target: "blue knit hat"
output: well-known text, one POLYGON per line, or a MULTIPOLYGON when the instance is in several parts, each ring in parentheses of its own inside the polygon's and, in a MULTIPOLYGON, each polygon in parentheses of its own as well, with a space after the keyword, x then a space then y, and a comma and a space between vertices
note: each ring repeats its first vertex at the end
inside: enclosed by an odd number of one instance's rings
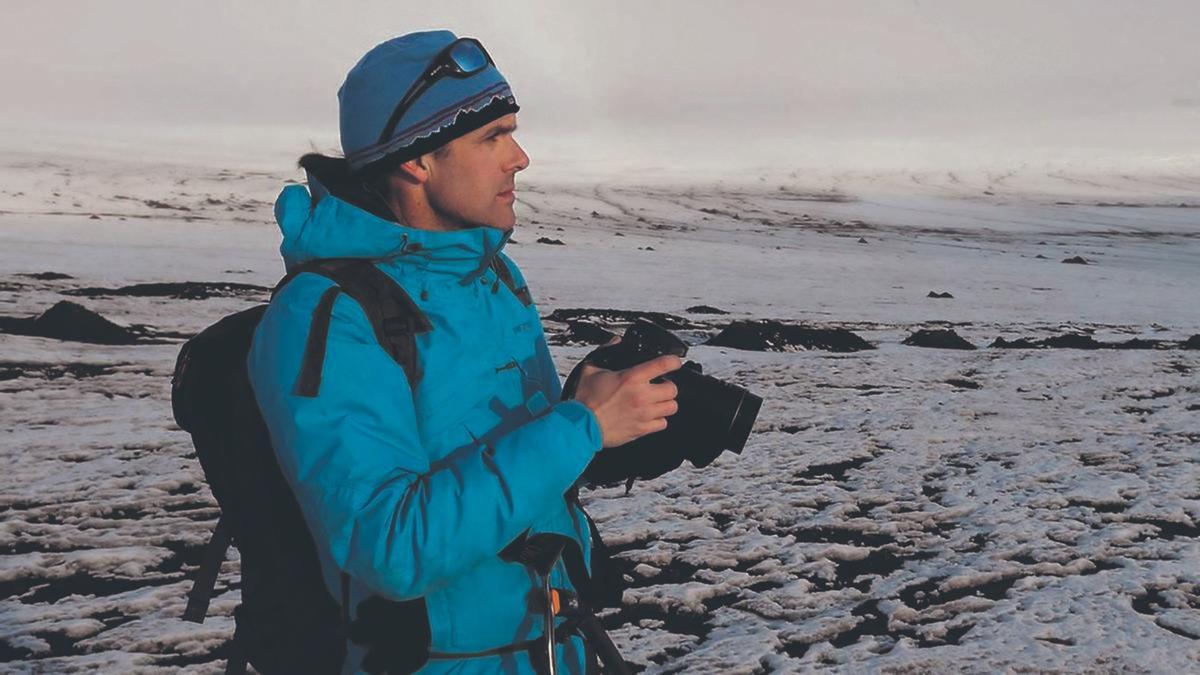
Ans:
POLYGON ((351 69, 339 91, 341 143, 344 155, 351 169, 357 171, 386 157, 390 160, 402 161, 419 156, 503 116, 519 110, 509 85, 494 65, 489 64, 485 69, 466 78, 442 77, 416 99, 399 120, 391 137, 379 143, 379 136, 397 104, 438 53, 458 38, 451 31, 439 30, 412 33, 391 39, 374 47, 351 69))

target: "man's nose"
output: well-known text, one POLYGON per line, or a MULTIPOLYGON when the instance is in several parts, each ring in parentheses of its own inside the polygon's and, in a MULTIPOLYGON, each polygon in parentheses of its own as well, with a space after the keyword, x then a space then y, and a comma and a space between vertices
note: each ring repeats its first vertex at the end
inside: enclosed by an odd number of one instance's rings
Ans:
POLYGON ((526 169, 530 163, 530 158, 520 145, 514 138, 513 145, 516 152, 515 162, 513 166, 514 173, 526 169))

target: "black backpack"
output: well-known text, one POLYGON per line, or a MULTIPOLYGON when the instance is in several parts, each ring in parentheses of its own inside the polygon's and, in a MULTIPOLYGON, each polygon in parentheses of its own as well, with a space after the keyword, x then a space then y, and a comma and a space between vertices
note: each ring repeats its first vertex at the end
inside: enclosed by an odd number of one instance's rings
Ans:
MULTIPOLYGON (((203 622, 220 567, 231 542, 238 546, 241 559, 241 605, 235 610, 236 628, 226 672, 242 672, 248 660, 260 673, 337 673, 345 657, 345 639, 351 628, 342 602, 331 597, 323 581, 316 548, 294 497, 278 466, 268 432, 250 386, 245 362, 256 328, 268 305, 259 305, 221 319, 185 343, 178 356, 172 382, 172 407, 177 424, 191 434, 197 456, 222 515, 206 548, 183 618, 203 622)), ((297 387, 299 396, 316 396, 319 392, 326 340, 334 299, 343 292, 358 302, 367 315, 380 342, 415 385, 420 373, 416 363, 415 334, 430 330, 429 321, 398 284, 366 259, 324 259, 310 262, 286 275, 273 290, 272 297, 299 273, 310 272, 326 276, 336 283, 322 295, 314 312, 297 387)), ((410 608, 418 642, 422 626, 429 641, 423 605, 410 608)), ((506 266, 497 258, 504 270, 496 273, 511 280, 506 266)))

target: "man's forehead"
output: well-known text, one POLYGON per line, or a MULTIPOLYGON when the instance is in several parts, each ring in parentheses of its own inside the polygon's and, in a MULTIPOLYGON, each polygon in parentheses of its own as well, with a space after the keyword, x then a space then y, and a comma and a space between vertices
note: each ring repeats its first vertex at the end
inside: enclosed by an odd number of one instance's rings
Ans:
POLYGON ((485 136, 497 131, 504 131, 508 132, 515 131, 517 127, 517 117, 516 113, 510 113, 495 120, 487 124, 472 132, 471 136, 485 136))
POLYGON ((451 141, 437 150, 440 155, 450 151, 456 146, 471 143, 482 142, 490 136, 502 133, 513 133, 517 128, 516 113, 510 113, 464 135, 451 141))

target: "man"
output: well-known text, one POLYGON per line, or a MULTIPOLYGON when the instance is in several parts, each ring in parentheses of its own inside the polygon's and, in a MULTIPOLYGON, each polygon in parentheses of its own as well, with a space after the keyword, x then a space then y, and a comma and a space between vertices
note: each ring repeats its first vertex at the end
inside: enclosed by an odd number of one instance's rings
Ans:
MULTIPOLYGON (((348 296, 326 294, 334 282, 315 274, 300 274, 277 294, 258 327, 247 362, 253 388, 278 458, 316 543, 326 584, 334 598, 348 597, 351 622, 375 622, 367 628, 386 645, 349 641, 343 672, 361 672, 373 650, 401 652, 396 663, 425 663, 421 672, 534 672, 533 650, 520 647, 546 637, 543 587, 527 566, 500 557, 509 545, 542 532, 567 536, 589 557, 589 528, 579 507, 564 498, 596 453, 664 428, 676 408, 674 384, 650 381, 682 365, 671 355, 619 373, 586 366, 574 400, 560 402, 561 388, 535 305, 500 279, 496 269, 508 269, 515 290, 525 291, 524 277, 502 250, 514 228, 515 175, 530 163, 514 136, 518 106, 506 81, 478 42, 441 31, 408 34, 377 45, 351 70, 339 93, 343 160, 308 155, 309 187, 286 186, 275 205, 283 235, 282 254, 289 270, 315 258, 366 257, 404 289, 433 327, 416 336, 418 373, 414 383, 381 346, 362 307, 348 296), (314 313, 322 297, 334 297, 318 396, 299 396, 295 390, 314 313), (369 599, 399 602, 405 619, 380 619, 369 599)), ((589 647, 579 635, 560 635, 553 648, 558 672, 584 672, 589 647)), ((574 588, 560 559, 549 574, 550 587, 574 588)))

